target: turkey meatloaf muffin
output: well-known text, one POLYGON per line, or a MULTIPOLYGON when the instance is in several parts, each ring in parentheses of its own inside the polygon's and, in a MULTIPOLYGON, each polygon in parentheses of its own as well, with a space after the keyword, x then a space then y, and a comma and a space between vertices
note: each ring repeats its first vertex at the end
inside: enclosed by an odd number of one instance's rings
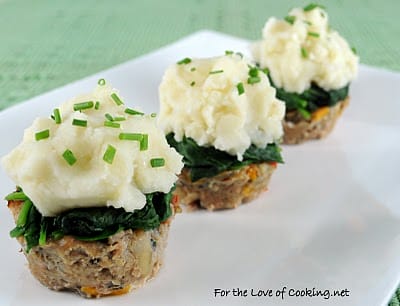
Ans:
POLYGON ((255 61, 268 75, 272 85, 277 89, 277 97, 286 103, 286 111, 284 123, 284 133, 283 144, 296 144, 312 139, 318 139, 326 136, 333 128, 337 120, 349 103, 349 88, 351 81, 355 79, 357 74, 359 58, 355 53, 355 49, 350 47, 346 40, 329 26, 327 12, 320 6, 313 3, 303 8, 292 9, 284 19, 270 18, 264 26, 261 40, 252 45, 252 51, 255 61))
POLYGON ((184 156, 184 167, 176 186, 176 193, 183 204, 205 208, 211 210, 234 208, 257 197, 261 191, 266 190, 272 173, 281 159, 279 141, 282 135, 282 121, 284 114, 284 103, 275 97, 275 89, 271 87, 267 76, 239 54, 228 50, 224 56, 199 59, 186 58, 169 67, 165 73, 159 89, 160 105, 159 123, 166 135, 168 143, 184 156))
POLYGON ((51 289, 75 291, 85 297, 96 297, 126 293, 131 289, 138 288, 157 273, 161 265, 171 220, 177 207, 172 193, 175 181, 183 166, 180 155, 167 142, 162 131, 157 128, 154 116, 126 107, 119 93, 101 79, 94 92, 75 97, 54 110, 51 118, 39 118, 25 131, 23 140, 15 149, 2 159, 3 167, 19 188, 7 196, 8 206, 13 214, 16 224, 10 235, 17 238, 28 261, 31 272, 42 284, 51 289))

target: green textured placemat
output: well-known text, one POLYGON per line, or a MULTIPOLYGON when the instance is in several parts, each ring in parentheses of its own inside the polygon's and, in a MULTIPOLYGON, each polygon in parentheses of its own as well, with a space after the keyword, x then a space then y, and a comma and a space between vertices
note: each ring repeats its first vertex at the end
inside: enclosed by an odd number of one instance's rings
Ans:
MULTIPOLYGON (((36 95, 146 53, 200 29, 211 29, 250 39, 258 39, 263 25, 268 17, 273 15, 283 17, 291 7, 305 5, 310 1, 283 0, 279 1, 265 0, 195 0, 191 1, 173 0, 147 0, 137 1, 115 0, 56 1, 52 0, 22 1, 0 0, 0 109, 4 108, 36 95)), ((397 20, 400 7, 400 0, 334 0, 336 1, 318 1, 327 7, 332 26, 338 30, 357 49, 363 63, 400 71, 400 26, 397 20)), ((400 289, 390 302, 390 306, 399 305, 400 289)))
MULTIPOLYGON (((178 0, 115 1, 56 1, 50 0, 22 1, 0 0, 0 109, 51 89, 141 55, 200 29, 208 28, 251 39, 260 38, 261 29, 268 16, 285 16, 290 7, 306 5, 308 1, 227 0, 207 0, 185 1, 178 0)), ((361 0, 337 1, 319 1, 327 7, 332 25, 337 29, 357 48, 363 63, 400 70, 400 39, 400 28, 397 19, 400 8, 400 0, 386 0, 384 5, 382 1, 361 0)))

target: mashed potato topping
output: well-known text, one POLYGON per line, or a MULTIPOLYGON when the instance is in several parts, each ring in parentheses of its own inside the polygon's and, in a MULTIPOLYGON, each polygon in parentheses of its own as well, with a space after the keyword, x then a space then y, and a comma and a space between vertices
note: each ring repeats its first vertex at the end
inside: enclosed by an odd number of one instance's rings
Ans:
POLYGON ((23 140, 13 151, 3 158, 2 164, 7 173, 33 202, 43 216, 53 216, 63 211, 80 207, 112 206, 117 208, 121 207, 130 212, 143 207, 146 203, 145 194, 158 191, 166 193, 170 191, 183 165, 179 154, 166 142, 163 132, 156 127, 156 118, 151 115, 145 115, 128 108, 123 104, 117 92, 107 85, 101 83, 91 94, 80 95, 63 104, 58 108, 62 122, 49 118, 37 118, 30 127, 25 130, 23 140))
POLYGON ((268 68, 273 81, 276 86, 290 92, 302 93, 309 88, 312 82, 326 90, 338 89, 347 85, 356 77, 359 59, 351 49, 345 39, 329 27, 327 13, 319 7, 311 9, 296 8, 291 10, 285 20, 279 20, 273 17, 266 22, 262 32, 263 38, 252 46, 253 56, 260 66, 268 68))
POLYGON ((280 139, 283 133, 282 122, 285 110, 284 103, 275 97, 275 90, 270 84, 268 78, 262 71, 250 66, 248 61, 236 54, 229 52, 226 56, 202 59, 187 59, 169 67, 166 71, 159 89, 160 101, 160 108, 159 123, 166 133, 174 132, 176 141, 181 141, 183 136, 190 137, 202 146, 213 146, 218 149, 237 156, 240 161, 243 154, 250 145, 254 144, 259 147, 263 147, 280 139))

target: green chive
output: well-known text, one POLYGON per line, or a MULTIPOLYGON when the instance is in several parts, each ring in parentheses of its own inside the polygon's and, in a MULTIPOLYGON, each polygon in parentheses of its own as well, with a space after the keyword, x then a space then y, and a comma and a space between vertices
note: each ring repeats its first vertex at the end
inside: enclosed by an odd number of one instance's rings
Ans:
POLYGON ((144 115, 144 113, 133 109, 127 108, 126 108, 124 112, 130 115, 144 115))
POLYGON ((100 106, 100 102, 98 101, 97 100, 94 107, 96 111, 97 110, 98 110, 100 106))
POLYGON ((258 77, 249 77, 247 81, 249 83, 247 84, 252 84, 259 83, 261 80, 261 78, 257 76, 258 77))
POLYGON ((87 120, 73 119, 72 124, 73 125, 77 126, 86 127, 87 125, 87 120))
POLYGON ((289 16, 291 15, 284 17, 284 20, 290 24, 293 25, 296 19, 296 17, 294 16, 289 16))
POLYGON ((35 136, 36 141, 38 141, 49 138, 50 134, 50 133, 49 129, 47 129, 36 133, 35 136))
POLYGON ((105 79, 99 79, 98 81, 98 85, 103 86, 107 83, 106 82, 105 79))
POLYGON ((22 226, 23 227, 17 226, 12 230, 11 230, 9 234, 11 238, 15 238, 20 236, 24 234, 25 232, 25 228, 22 226))
POLYGON ((53 110, 54 118, 56 124, 60 124, 62 121, 60 112, 61 111, 57 108, 53 110))
POLYGON ((320 36, 320 34, 315 32, 308 32, 308 36, 315 37, 315 38, 319 38, 320 36))
POLYGON ((307 50, 303 47, 301 49, 301 54, 303 58, 308 58, 308 54, 307 50))
POLYGON ((354 54, 357 55, 357 51, 355 47, 352 47, 351 49, 354 54))
POLYGON ((28 199, 29 200, 25 200, 23 204, 16 223, 17 226, 21 227, 25 225, 28 218, 29 213, 31 208, 33 205, 33 203, 28 199))
POLYGON ((120 133, 119 135, 119 139, 122 140, 139 141, 140 143, 143 139, 143 134, 137 133, 120 133))
POLYGON ((93 101, 86 101, 88 102, 83 102, 74 104, 73 109, 75 111, 79 111, 81 110, 93 108, 94 104, 93 101))
POLYGON ((116 93, 112 93, 111 96, 111 97, 118 106, 125 104, 123 102, 116 93))
POLYGON ((193 81, 190 83, 190 87, 191 85, 192 87, 195 85, 195 81, 193 81))
POLYGON ((297 100, 297 104, 301 107, 299 108, 305 108, 308 104, 307 100, 306 100, 300 98, 297 100))
POLYGON ((225 53, 225 55, 232 55, 234 52, 230 50, 226 50, 225 53))
POLYGON ((193 67, 189 70, 192 72, 196 71, 196 69, 197 68, 193 67))
POLYGON ((8 194, 5 198, 5 200, 10 201, 27 200, 28 198, 22 191, 18 191, 8 194))
POLYGON ((263 70, 262 68, 262 72, 266 75, 268 76, 270 71, 269 70, 268 68, 264 68, 263 70))
POLYGON ((238 93, 239 96, 243 94, 245 92, 244 87, 242 82, 238 83, 236 87, 237 87, 238 93))
POLYGON ((111 164, 112 164, 115 156, 116 150, 112 145, 108 145, 108 146, 103 156, 103 160, 108 163, 111 164))
POLYGON ((305 12, 310 11, 318 7, 322 9, 325 9, 325 7, 321 5, 313 3, 312 3, 308 5, 303 8, 303 9, 305 12))
POLYGON ((177 62, 178 65, 187 64, 189 64, 192 60, 189 58, 187 57, 177 62))
POLYGON ((215 71, 210 71, 209 74, 217 74, 225 72, 222 70, 213 70, 215 71))
POLYGON ((44 222, 42 216, 42 221, 40 225, 40 229, 39 240, 39 245, 45 245, 47 237, 47 222, 44 222))
POLYGON ((152 113, 149 115, 153 118, 154 118, 158 115, 156 113, 152 113))
POLYGON ((105 114, 106 119, 110 121, 114 121, 114 118, 108 113, 105 114))
POLYGON ((124 121, 127 119, 125 117, 121 116, 116 116, 118 117, 114 117, 114 121, 124 121))
POLYGON ((299 108, 298 111, 303 118, 307 120, 311 118, 311 114, 306 110, 302 108, 299 108))
POLYGON ((258 68, 254 67, 251 67, 248 74, 249 74, 250 77, 256 77, 258 76, 258 72, 259 72, 258 68))
POLYGON ((150 160, 151 167, 163 167, 165 164, 165 159, 163 158, 154 158, 150 160))
POLYGON ((118 123, 110 121, 104 121, 104 125, 105 127, 120 128, 120 123, 118 123))
POLYGON ((146 134, 142 134, 143 137, 141 141, 140 142, 140 151, 144 151, 148 149, 148 135, 146 134))
POLYGON ((77 161, 77 160, 72 151, 68 149, 66 149, 62 155, 62 156, 67 163, 71 166, 77 161))

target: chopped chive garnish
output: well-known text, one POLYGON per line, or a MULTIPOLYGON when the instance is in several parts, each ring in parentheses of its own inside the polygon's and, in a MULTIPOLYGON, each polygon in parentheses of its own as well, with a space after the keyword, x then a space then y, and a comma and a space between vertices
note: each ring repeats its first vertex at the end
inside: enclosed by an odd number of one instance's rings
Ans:
POLYGON ((36 141, 38 141, 49 138, 50 134, 50 133, 49 129, 47 129, 36 133, 35 136, 36 141))
POLYGON ((303 118, 307 120, 311 118, 311 114, 306 110, 302 108, 299 108, 298 111, 303 118))
POLYGON ((249 74, 250 77, 256 77, 258 76, 258 72, 259 72, 258 68, 254 67, 251 67, 248 74, 249 74))
POLYGON ((104 121, 104 125, 105 127, 120 128, 120 123, 109 121, 104 121))
POLYGON ((68 149, 66 149, 62 155, 62 156, 67 163, 71 166, 77 161, 77 160, 72 151, 68 149))
POLYGON ((106 119, 110 121, 114 121, 114 118, 108 113, 105 114, 106 119))
POLYGON ((258 77, 249 77, 247 81, 249 83, 247 84, 252 84, 259 83, 261 80, 261 78, 257 76, 258 77))
POLYGON ((54 119, 56 124, 60 124, 62 121, 60 111, 57 107, 56 110, 55 108, 53 112, 54 116, 54 119))
POLYGON ((189 58, 187 57, 177 62, 178 65, 187 64, 189 64, 192 60, 189 58))
POLYGON ((126 108, 124 112, 130 115, 144 115, 144 113, 133 109, 127 108, 126 108))
POLYGON ((264 74, 268 76, 269 74, 269 69, 267 68, 265 68, 261 70, 264 74))
POLYGON ((236 52, 236 54, 242 58, 243 58, 243 54, 240 52, 236 52))
POLYGON ((100 106, 100 102, 98 101, 97 100, 94 107, 96 111, 97 110, 98 110, 100 106))
POLYGON ((107 83, 106 82, 105 79, 99 79, 98 81, 98 85, 103 86, 107 83))
POLYGON ((296 19, 296 16, 293 16, 289 15, 285 17, 284 16, 284 20, 290 24, 293 25, 296 19))
POLYGON ((308 54, 307 50, 303 47, 301 49, 301 54, 303 58, 308 58, 308 54))
POLYGON ((230 50, 226 50, 225 53, 225 55, 232 55, 234 52, 230 50))
POLYGON ((114 117, 114 121, 124 121, 127 119, 125 117, 121 116, 116 116, 118 117, 114 117))
POLYGON ((116 150, 112 145, 108 145, 108 146, 103 156, 103 160, 108 163, 111 164, 112 164, 115 156, 116 150))
POLYGON ((77 126, 86 127, 87 125, 87 120, 73 119, 72 124, 73 125, 77 126))
POLYGON ((55 120, 54 114, 51 114, 50 117, 52 120, 55 120))
POLYGON ((197 68, 193 67, 189 70, 192 72, 196 71, 196 69, 197 68))
POLYGON ((123 102, 116 93, 112 93, 111 96, 111 97, 118 106, 125 104, 123 102))
POLYGON ((163 158, 154 158, 150 160, 151 167, 155 168, 156 167, 163 167, 165 164, 165 159, 163 158))
POLYGON ((18 216, 18 218, 16 222, 16 225, 20 227, 25 225, 28 218, 29 213, 33 203, 28 199, 29 200, 25 200, 23 204, 20 212, 18 216))
POLYGON ((351 49, 354 54, 357 55, 357 51, 355 47, 352 47, 351 49))
POLYGON ((237 87, 238 93, 238 95, 241 95, 245 92, 244 87, 242 82, 238 83, 236 87, 237 87))
POLYGON ((302 108, 306 108, 307 104, 308 104, 307 100, 302 99, 298 99, 297 102, 298 105, 302 108))
POLYGON ((144 151, 148 149, 148 134, 142 134, 143 137, 141 141, 140 142, 140 151, 144 151))
POLYGON ((195 85, 195 81, 192 81, 190 84, 190 86, 194 86, 195 85))
POLYGON ((215 74, 221 73, 225 72, 222 70, 213 70, 215 71, 210 71, 209 74, 215 74))
POLYGON ((151 113, 150 116, 154 118, 158 115, 155 113, 151 113))
POLYGON ((74 104, 73 109, 75 111, 79 111, 81 110, 93 108, 94 104, 93 101, 86 101, 88 102, 83 102, 74 104))
POLYGON ((313 3, 312 3, 308 5, 303 8, 303 9, 305 12, 310 11, 318 7, 324 9, 325 9, 325 7, 321 5, 313 3))
POLYGON ((24 234, 25 232, 25 228, 22 226, 23 227, 17 226, 12 230, 11 230, 9 234, 11 238, 15 238, 20 236, 24 234))
POLYGON ((139 141, 139 142, 143 140, 143 134, 137 133, 120 133, 119 135, 119 139, 122 140, 139 141))
POLYGON ((315 38, 319 38, 320 36, 320 34, 315 32, 308 32, 308 36, 315 37, 315 38))
MULTIPOLYGON (((42 222, 41 223, 40 228, 39 241, 39 245, 44 245, 46 243, 47 235, 47 222, 42 222)), ((42 216, 42 221, 43 221, 43 217, 42 216)))
POLYGON ((9 201, 16 200, 26 200, 29 198, 23 193, 25 192, 19 191, 11 193, 5 197, 5 200, 9 201))

